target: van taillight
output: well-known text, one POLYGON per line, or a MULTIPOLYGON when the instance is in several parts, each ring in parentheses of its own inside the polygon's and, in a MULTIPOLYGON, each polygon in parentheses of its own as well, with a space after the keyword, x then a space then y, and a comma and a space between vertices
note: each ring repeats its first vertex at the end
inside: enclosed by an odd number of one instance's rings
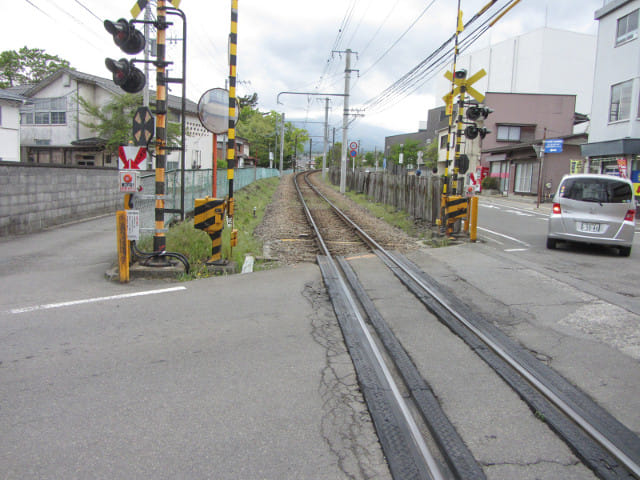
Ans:
POLYGON ((559 203, 553 203, 552 212, 555 214, 560 214, 561 212, 561 207, 559 203))
POLYGON ((624 221, 626 221, 633 222, 635 217, 635 210, 628 210, 625 216, 624 221))

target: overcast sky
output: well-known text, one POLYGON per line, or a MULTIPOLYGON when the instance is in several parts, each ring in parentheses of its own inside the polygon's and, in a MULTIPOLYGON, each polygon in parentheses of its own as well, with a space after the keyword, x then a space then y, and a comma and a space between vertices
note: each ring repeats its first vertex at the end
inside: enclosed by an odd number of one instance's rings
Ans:
MULTIPOLYGON (((278 92, 344 93, 345 54, 336 52, 353 50, 351 88, 350 107, 359 108, 385 97, 388 101, 366 110, 353 124, 354 129, 370 126, 385 129, 388 134, 417 131, 419 122, 426 120, 427 110, 440 105, 443 92, 434 91, 434 76, 442 74, 440 69, 424 73, 391 98, 383 95, 386 89, 422 63, 455 32, 457 0, 238 0, 238 95, 258 93, 260 110, 285 112, 287 118, 306 118, 312 122, 324 120, 324 98, 316 96, 280 95, 281 104, 276 103, 278 92)), ((103 19, 129 18, 135 0, 0 0, 1 51, 18 49, 23 46, 39 48, 68 60, 76 70, 107 78, 110 74, 104 65, 104 57, 120 58, 125 56, 112 41, 102 24, 103 19)), ((187 97, 196 102, 207 89, 224 86, 228 76, 227 41, 230 28, 230 0, 182 0, 180 7, 187 16, 187 97)), ((469 47, 471 51, 545 26, 595 35, 598 31, 593 12, 603 5, 603 0, 522 0, 514 8, 469 47)), ((330 122, 333 127, 342 127, 343 98, 336 96, 331 99, 330 122)), ((461 0, 465 23, 490 0, 461 0)), ((176 43, 168 48, 168 59, 175 62, 173 77, 181 70, 182 46, 176 43)), ((499 1, 465 33, 469 33, 510 0, 499 1)), ((182 37, 182 25, 178 17, 172 17, 175 23, 166 36, 182 37)), ((180 86, 174 85, 172 94, 180 95, 180 86)))

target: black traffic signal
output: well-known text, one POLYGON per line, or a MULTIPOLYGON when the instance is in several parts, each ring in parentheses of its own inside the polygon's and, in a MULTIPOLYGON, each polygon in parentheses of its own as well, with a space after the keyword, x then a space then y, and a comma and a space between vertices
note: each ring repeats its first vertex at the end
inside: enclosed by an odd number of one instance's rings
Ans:
POLYGON ((105 59, 105 64, 112 73, 114 83, 120 87, 126 92, 131 93, 136 93, 140 91, 144 88, 146 81, 144 73, 133 65, 133 63, 128 60, 123 58, 118 61, 108 58, 105 59))
POLYGON ((119 19, 116 23, 109 20, 104 20, 104 27, 113 37, 115 44, 124 52, 131 55, 139 53, 144 49, 145 43, 145 36, 132 25, 124 19, 119 19))
POLYGON ((489 114, 493 112, 491 108, 484 106, 473 105, 467 109, 467 116, 471 121, 475 121, 482 117, 485 119, 487 118, 489 114))
POLYGON ((490 108, 485 106, 476 105, 472 105, 467 109, 466 114, 467 118, 475 123, 470 124, 465 128, 464 133, 465 137, 471 140, 477 138, 479 134, 482 139, 491 131, 483 127, 479 127, 475 122, 480 119, 483 121, 494 111, 490 108))
MULTIPOLYGON (((108 20, 104 20, 104 27, 113 37, 115 44, 124 52, 131 55, 137 54, 143 50, 145 46, 145 38, 143 34, 134 27, 133 23, 122 18, 115 22, 108 20)), ((143 72, 134 66, 133 61, 125 59, 115 60, 106 57, 105 64, 112 73, 114 83, 122 88, 125 92, 132 93, 136 93, 142 90, 146 83, 146 78, 143 72)))
POLYGON ((483 140, 487 134, 491 131, 483 127, 481 128, 474 124, 475 125, 470 125, 465 128, 464 133, 465 137, 469 139, 474 139, 480 135, 483 140))

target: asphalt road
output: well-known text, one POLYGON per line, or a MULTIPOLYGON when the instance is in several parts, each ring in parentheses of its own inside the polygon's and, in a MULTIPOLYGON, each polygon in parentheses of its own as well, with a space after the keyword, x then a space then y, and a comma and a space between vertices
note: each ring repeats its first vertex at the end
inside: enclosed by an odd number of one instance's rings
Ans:
MULTIPOLYGON (((104 274, 115 262, 115 227, 113 218, 108 217, 26 236, 0 239, 0 433, 0 478, 148 478, 285 479, 390 478, 316 265, 309 264, 263 272, 182 283, 139 279, 126 286, 104 280, 104 274)), ((638 312, 638 247, 628 259, 600 249, 545 249, 546 219, 531 205, 481 198, 479 243, 416 251, 411 259, 545 362, 571 380, 633 430, 640 433, 640 316, 638 312)), ((416 362, 431 365, 421 341, 411 353, 416 362)), ((444 377, 441 388, 455 399, 456 384, 444 377)), ((532 458, 536 476, 544 477, 545 463, 532 458)), ((505 457, 503 468, 518 469, 505 457)))
POLYGON ((640 281, 640 224, 636 225, 636 233, 630 258, 619 257, 617 249, 603 246, 559 244, 557 250, 546 250, 547 218, 549 214, 551 203, 541 204, 538 209, 535 203, 517 202, 507 199, 481 197, 479 205, 479 237, 484 244, 524 267, 553 273, 557 278, 593 295, 640 315, 640 296, 637 289, 640 281))
POLYGON ((3 286, 0 314, 0 479, 62 478, 141 478, 290 479, 389 478, 388 470, 358 388, 356 377, 326 296, 317 265, 310 264, 247 275, 220 277, 185 283, 137 280, 126 286, 106 281, 103 274, 115 261, 115 223, 109 217, 22 237, 0 239, 0 276, 3 286))

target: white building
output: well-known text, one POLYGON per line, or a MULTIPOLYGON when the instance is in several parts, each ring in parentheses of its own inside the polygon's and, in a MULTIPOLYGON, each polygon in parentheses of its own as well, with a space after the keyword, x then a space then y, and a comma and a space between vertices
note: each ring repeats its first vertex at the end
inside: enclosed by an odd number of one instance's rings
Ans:
MULTIPOLYGON (((489 91, 505 93, 560 94, 576 94, 576 111, 588 114, 591 110, 593 87, 593 75, 596 52, 596 36, 544 27, 469 53, 461 53, 456 63, 456 69, 466 69, 469 77, 484 68, 487 75, 472 85, 475 89, 482 93, 489 91)), ((451 90, 451 83, 440 75, 438 86, 439 91, 443 95, 451 90)), ((448 65, 445 70, 450 70, 453 65, 448 65)))
POLYGON ((20 95, 8 91, 0 90, 0 161, 9 161, 16 162, 20 161, 20 119, 19 110, 25 99, 20 95))
MULTIPOLYGON (((25 162, 91 166, 118 167, 118 160, 116 155, 104 151, 105 139, 98 138, 96 132, 84 125, 89 118, 80 105, 77 97, 81 97, 92 104, 101 107, 110 102, 115 96, 124 93, 111 80, 63 68, 24 92, 28 102, 20 108, 20 124, 21 160, 25 162)), ((213 146, 212 136, 201 124, 197 115, 197 104, 186 99, 185 116, 186 122, 185 126, 186 136, 185 168, 211 168, 213 146)), ((168 122, 181 123, 181 98, 169 95, 168 102, 168 122)), ((168 154, 166 168, 170 170, 178 168, 180 164, 180 151, 174 151, 168 154)))
POLYGON ((582 154, 589 159, 585 167, 585 171, 597 173, 613 170, 632 178, 636 195, 640 195, 640 65, 637 60, 640 56, 639 19, 640 0, 610 0, 600 9, 595 12, 595 17, 598 21, 597 56, 594 81, 593 102, 589 143, 583 146, 582 154))

